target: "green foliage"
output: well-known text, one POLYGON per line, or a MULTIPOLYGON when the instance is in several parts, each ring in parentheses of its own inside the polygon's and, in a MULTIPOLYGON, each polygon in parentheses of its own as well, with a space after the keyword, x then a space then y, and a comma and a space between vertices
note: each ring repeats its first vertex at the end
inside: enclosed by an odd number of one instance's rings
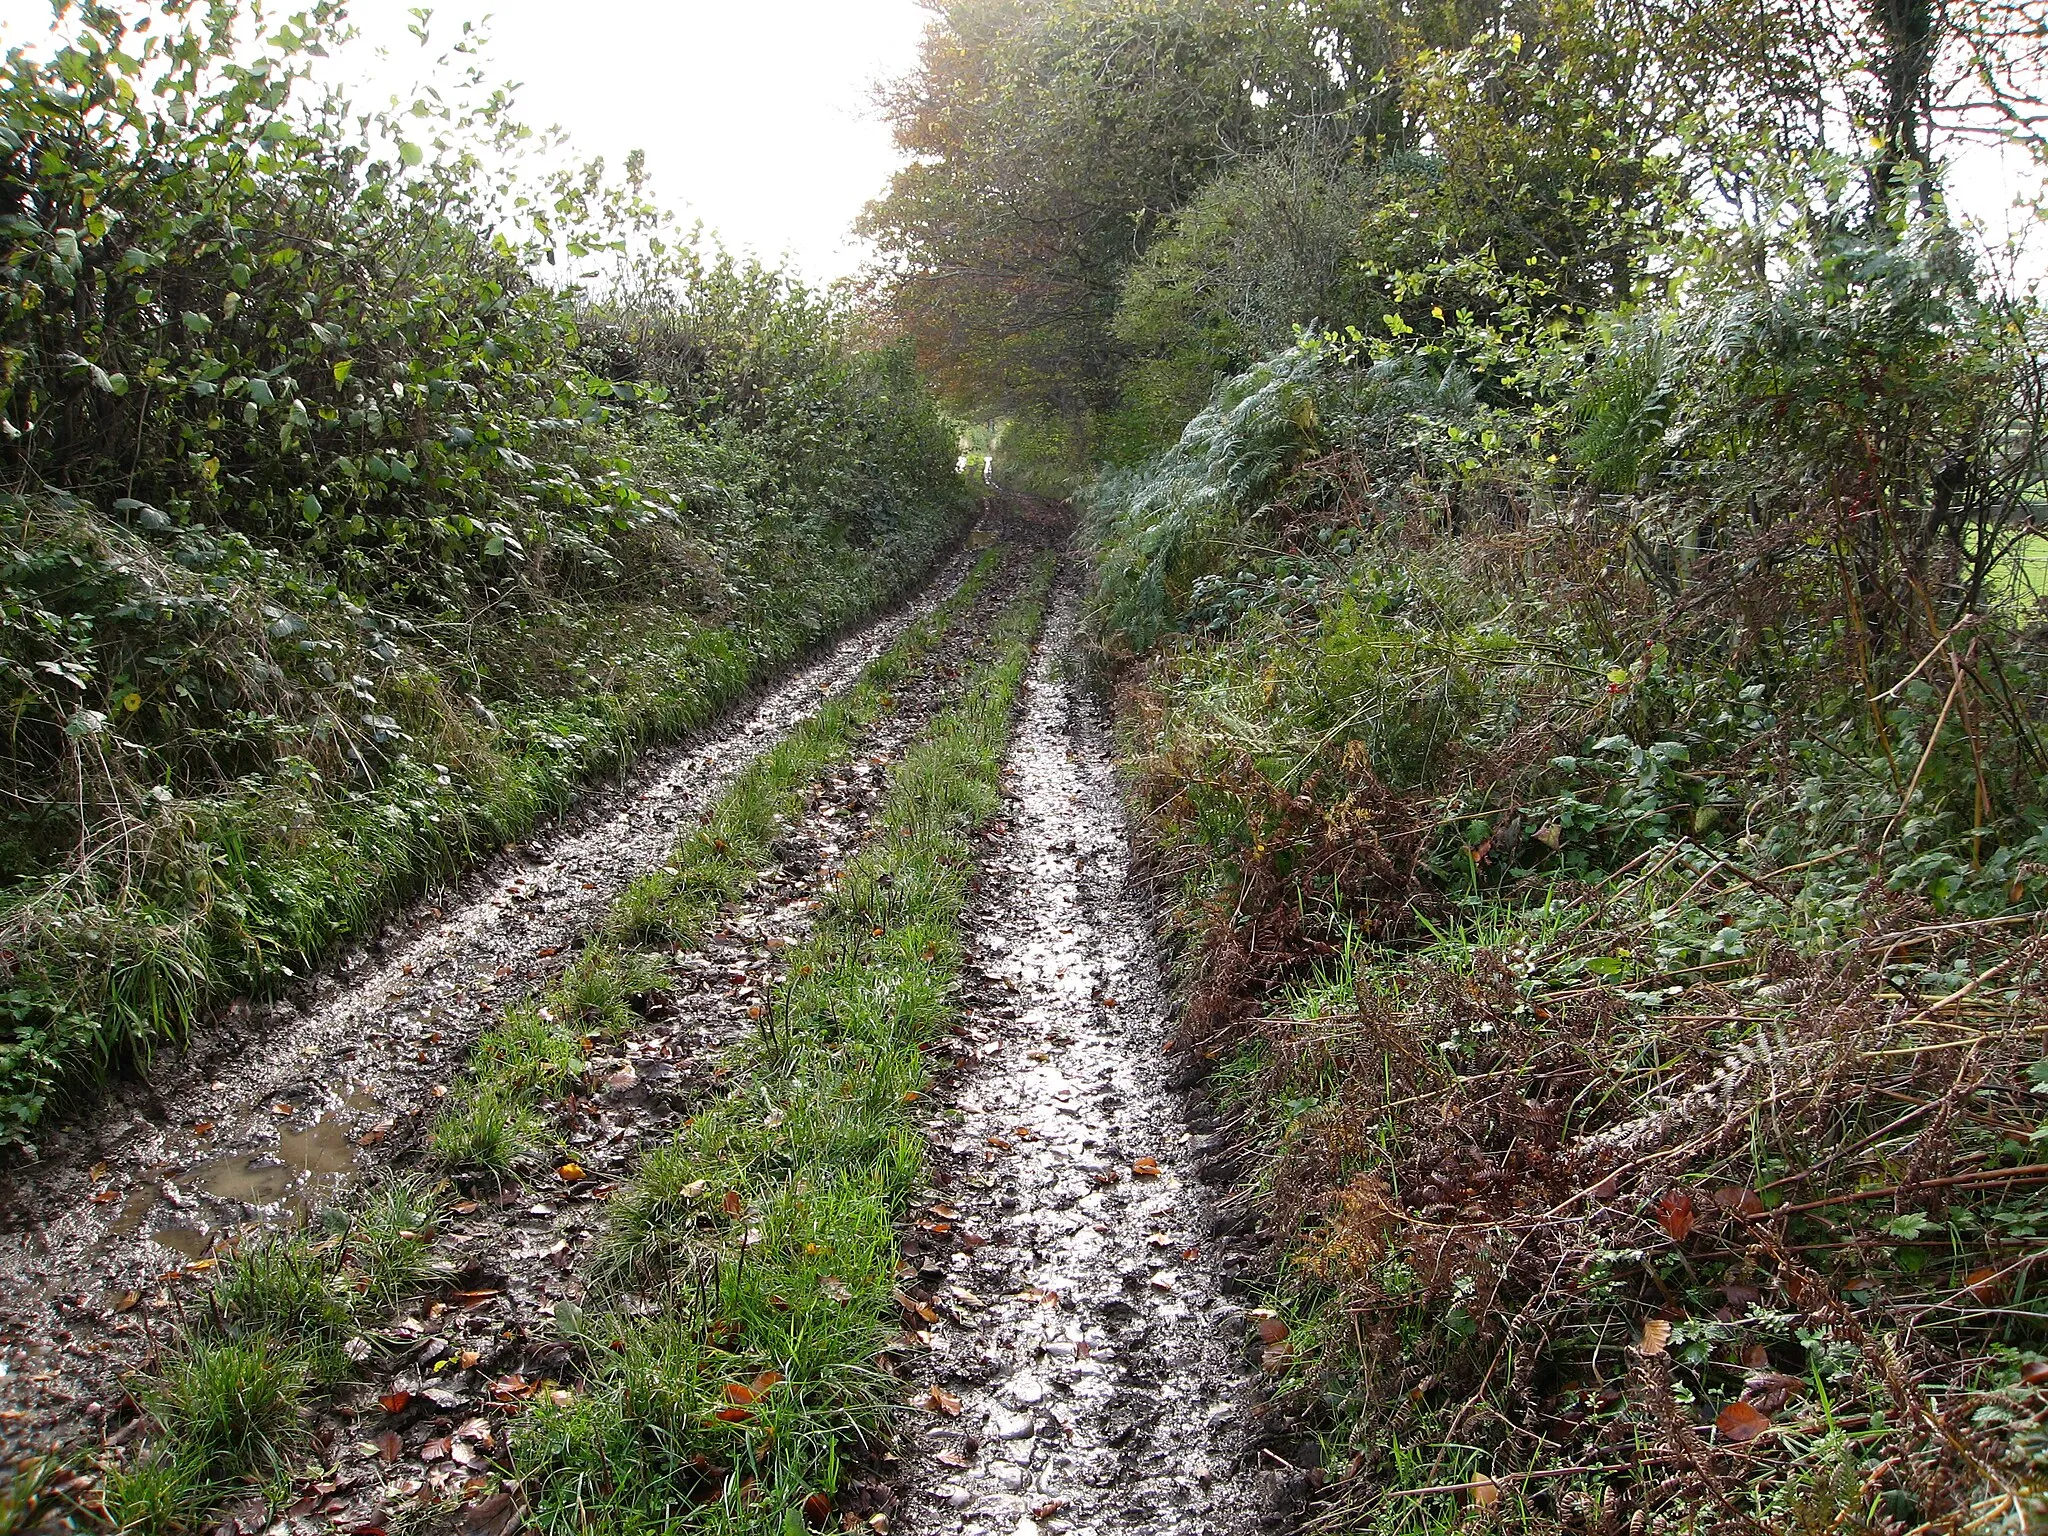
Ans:
MULTIPOLYGON (((1359 260, 1380 307, 1359 328, 1369 335, 1435 334, 1464 325, 1577 325, 1589 314, 1632 297, 1647 239, 1675 209, 1677 124, 1696 107, 1656 77, 1686 68, 1619 14, 1576 0, 1557 0, 1516 10, 1510 28, 1414 59, 1407 88, 1420 155, 1392 157, 1375 206, 1358 230, 1359 260)), ((1735 58, 1715 59, 1716 73, 1737 67, 1735 58)))
POLYGON ((1038 408, 1063 416, 1110 403, 1123 356, 1110 325, 1124 271, 1162 223, 1206 178, 1292 119, 1334 109, 1385 62, 1386 23, 1378 7, 1314 4, 1278 8, 1237 0, 1199 5, 1157 5, 1135 0, 1061 0, 1053 5, 1004 0, 950 0, 926 39, 918 71, 896 85, 887 101, 900 145, 913 157, 862 221, 880 248, 896 312, 948 393, 979 404, 1038 408))
MULTIPOLYGON (((1896 887, 1989 910, 2017 897, 2047 819, 2036 788, 2042 765, 2030 728, 1989 728, 2035 694, 2038 662, 2013 613, 1979 631, 1975 725, 1943 712, 1948 686, 1906 674, 1988 590, 1988 572, 2016 540, 2038 471, 2030 313, 1980 304, 1956 285, 1952 245, 1911 229, 1892 242, 1814 231, 1816 249, 1770 284, 1701 285, 1687 305, 1613 321, 1583 378, 1566 376, 1572 455, 1592 485, 1635 500, 1574 503, 1574 471, 1540 450, 1555 417, 1485 405, 1452 367, 1386 358, 1367 364, 1330 347, 1293 350, 1228 383, 1173 450, 1142 470, 1105 476, 1093 491, 1102 625, 1118 646, 1141 652, 1175 629, 1217 638, 1178 653, 1158 680, 1176 702, 1166 751, 1220 762, 1241 751, 1278 785, 1347 778, 1349 753, 1386 789, 1429 798, 1427 863, 1454 888, 1476 877, 1469 849, 1487 844, 1491 878, 1554 867, 1591 877, 1680 835, 1789 867, 1849 845, 1883 860, 1896 887), (1480 546, 1442 540, 1520 526, 1544 579, 1480 546), (1758 797, 1770 778, 1804 783, 1797 797, 1758 797)), ((1847 898, 1868 868, 1823 863, 1804 877, 1824 902, 1847 898)))
POLYGON ((1169 437, 1174 405, 1185 419, 1217 378, 1287 344, 1297 322, 1375 337, 1491 321, 1500 310, 1573 324, 1633 291, 1644 237, 1712 175, 1705 150, 1747 134, 1775 134, 1780 150, 1811 144, 1813 23, 1787 6, 1739 19, 1717 0, 1644 9, 1580 0, 1404 6, 1139 5, 1097 0, 1033 7, 980 0, 944 6, 916 71, 890 98, 901 145, 917 158, 867 214, 896 313, 949 394, 984 408, 1102 419, 1086 451, 1124 463, 1169 437))
MULTIPOLYGON (((299 1357, 269 1338, 258 1337, 245 1341, 191 1342, 166 1360, 159 1375, 141 1393, 144 1408, 167 1433, 173 1465, 183 1463, 193 1471, 158 1474, 152 1479, 170 1487, 187 1475, 213 1490, 250 1475, 264 1475, 279 1469, 283 1455, 304 1436, 298 1413, 307 1387, 299 1357)), ((151 1498, 164 1501, 166 1493, 154 1493, 151 1498)))
POLYGON ((1204 185, 1127 274, 1114 322, 1118 336, 1159 363, 1152 378, 1179 384, 1158 403, 1162 415, 1185 399, 1173 428, 1197 412, 1218 380, 1292 344, 1297 326, 1330 331, 1378 323, 1361 267, 1360 229, 1389 194, 1389 173, 1354 147, 1348 135, 1324 124, 1304 124, 1268 153, 1226 171, 1204 185))
POLYGON ((196 1331, 196 1337, 269 1344, 290 1354, 310 1381, 323 1384, 343 1378, 351 1369, 341 1347, 354 1332, 351 1296, 344 1279, 338 1246, 330 1241, 318 1244, 292 1234, 260 1239, 233 1256, 210 1295, 208 1314, 196 1331))
POLYGON ((649 743, 702 725, 755 679, 903 589, 953 532, 964 509, 951 434, 902 351, 864 351, 847 307, 759 266, 661 240, 632 161, 622 184, 593 168, 532 178, 517 163, 535 140, 470 76, 399 113, 353 118, 339 100, 305 102, 301 74, 341 24, 326 4, 252 41, 232 4, 142 30, 117 6, 67 8, 48 55, 15 50, 0 81, 0 183, 16 189, 0 220, 0 449, 18 475, 0 510, 0 770, 19 790, 0 802, 0 1137, 24 1139, 64 1096, 181 1034, 209 1003, 284 984, 393 904, 523 831, 649 743), (532 273, 602 251, 621 275, 602 301, 532 273))
POLYGON ((428 1137, 428 1155, 441 1167, 502 1182, 523 1162, 538 1155, 545 1144, 545 1126, 528 1101, 513 1090, 485 1079, 459 1084, 437 1116, 428 1137))
MULTIPOLYGON (((667 971, 658 961, 634 952, 617 950, 600 942, 585 947, 549 993, 564 1026, 584 1035, 607 1036, 620 1032, 632 1022, 631 1003, 635 998, 666 989, 667 971)), ((508 1059, 514 1070, 522 1070, 515 1050, 508 1059)))
POLYGON ((2034 76, 2048 46, 2009 6, 1696 1, 1646 7, 1595 0, 1491 0, 1420 7, 1131 4, 1094 0, 1041 7, 977 0, 942 7, 916 72, 897 86, 889 104, 911 164, 867 213, 893 309, 948 393, 982 411, 1060 423, 1065 455, 1014 455, 1025 473, 1042 457, 1072 478, 1085 461, 1128 465, 1167 442, 1219 379, 1286 345, 1301 322, 1398 354, 1426 342, 1461 360, 1490 400, 1527 402, 1543 346, 1672 279, 1673 234, 1711 234, 1754 218, 1789 169, 1848 154, 1863 185, 1817 190, 1813 207, 1841 225, 1882 226, 1889 206, 1932 199, 1934 145, 1992 125, 2031 145, 2040 119, 2034 76))
POLYGON ((1901 218, 1895 226, 1853 233, 1804 223, 1757 233, 1722 255, 1687 302, 1617 320, 1574 403, 1571 449, 1596 488, 1663 493, 1712 540, 1763 514, 1829 526, 1829 535, 1855 544, 1863 582, 1874 599, 1944 551, 1960 560, 1963 603, 1981 603, 1992 571, 2027 532, 2019 515, 2036 473, 2042 320, 2034 306, 1979 295, 1969 256, 1954 232, 1938 220, 1901 218), (1766 253, 1779 275, 1764 283, 1742 272, 1749 257, 1766 253))
POLYGON ((0 433, 9 457, 44 483, 105 493, 123 522, 144 530, 192 525, 291 547, 356 592, 419 586, 436 595, 506 580, 526 554, 592 543, 639 502, 599 443, 575 429, 599 421, 617 396, 594 388, 567 356, 575 330, 569 298, 530 279, 524 251, 491 230, 500 208, 473 150, 517 133, 504 97, 450 106, 410 124, 387 114, 359 138, 338 101, 295 111, 293 96, 306 62, 337 42, 339 7, 320 3, 236 56, 242 15, 227 6, 144 33, 114 6, 80 7, 47 58, 16 48, 6 59, 0 181, 16 189, 3 232, 0 433), (434 131, 441 147, 430 161, 404 134, 434 131))
POLYGON ((600 942, 585 949, 539 999, 510 1007, 501 1022, 479 1038, 466 1068, 451 1090, 428 1132, 428 1151, 434 1162, 452 1171, 504 1181, 520 1163, 539 1155, 547 1140, 539 1106, 562 1096, 583 1079, 588 1041, 626 1027, 631 997, 662 988, 666 976, 657 963, 637 954, 625 955, 600 942))
POLYGON ((139 1536, 169 1536, 197 1529, 211 1500, 207 1477, 191 1458, 152 1450, 126 1466, 108 1471, 102 1492, 102 1506, 114 1530, 139 1536))
POLYGON ((638 267, 579 314, 579 357, 621 389, 661 399, 661 417, 686 429, 664 439, 679 459, 675 480, 684 501, 741 495, 755 503, 803 509, 810 519, 879 539, 904 522, 907 513, 958 496, 949 472, 956 453, 956 429, 938 411, 905 344, 870 349, 860 344, 861 317, 840 294, 810 289, 786 273, 718 251, 709 256, 689 246, 638 267), (716 483, 716 489, 691 485, 699 475, 716 483))
POLYGON ((1780 212, 1664 253, 1685 263, 1671 298, 1560 326, 1530 284, 1486 318, 1366 344, 1297 346, 1224 383, 1170 451, 1091 487, 1100 630, 1112 654, 1135 656, 1124 732, 1153 862, 1174 892, 1190 1029, 1243 1136, 1275 1246, 1276 1397, 1325 1431, 1319 1522, 1331 1529, 1438 1530, 1461 1519, 1449 1486, 1487 1476, 1510 1509, 1517 1477, 1556 1479, 1556 1507, 1681 1523, 1708 1495, 1769 1531, 1840 1520, 1867 1502, 1956 1519, 2039 1453, 2006 1394, 2045 1336, 2016 1234, 2040 1229, 2034 1126, 2048 768, 2034 729, 2048 694, 2048 653, 2007 571, 2041 511, 2040 316, 2030 304, 1985 299, 1939 213, 1894 211, 1875 225, 1780 212), (1701 1435, 1723 1448, 1765 1434, 1713 1479, 1674 1470, 1701 1435), (1967 1041, 1973 1116, 1938 1121, 1967 1041), (1930 1427, 1968 1417, 1984 1437, 1961 1450, 1930 1427), (1910 1389, 1892 1364, 1909 1335, 1918 1351, 1910 1389))
MULTIPOLYGON (((473 1071, 519 1094, 554 1098, 581 1073, 583 1064, 576 1031, 585 1026, 582 1016, 557 1017, 555 1006, 521 1004, 507 1009, 501 1020, 478 1039, 471 1053, 473 1071)), ((623 998, 607 995, 601 998, 605 1016, 594 1021, 596 1033, 616 1022, 609 1015, 623 1004, 623 998)), ((550 1003, 561 1006, 568 999, 551 994, 550 1003)))
POLYGON ((415 1176, 390 1176, 379 1181, 363 1199, 360 1208, 347 1218, 345 1233, 349 1260, 366 1309, 388 1309, 423 1290, 433 1273, 428 1243, 439 1218, 439 1201, 425 1181, 415 1176))
MULTIPOLYGON (((688 942, 723 903, 747 889, 756 878, 778 818, 797 805, 801 789, 851 748, 859 733, 891 706, 887 686, 900 680, 941 642, 1005 557, 991 549, 933 612, 913 624, 865 668, 851 691, 828 702, 773 748, 748 764, 660 868, 634 882, 616 903, 608 927, 619 938, 688 942)), ((454 1171, 502 1181, 539 1153, 547 1137, 541 1109, 581 1081, 592 1042, 628 1029, 634 1000, 665 987, 668 974, 659 959, 601 939, 588 945, 538 998, 515 1005, 480 1040, 429 1132, 429 1152, 438 1163, 454 1171)))
POLYGON ((1002 486, 1030 494, 1059 498, 1069 496, 1083 479, 1091 450, 1098 445, 1091 441, 1089 417, 1078 414, 1062 418, 1038 409, 1026 409, 1003 423, 995 439, 991 460, 995 480, 1002 486))
MULTIPOLYGON (((1439 372, 1416 360, 1386 358, 1360 368, 1342 351, 1313 342, 1283 351, 1220 385, 1172 449, 1140 467, 1103 474, 1087 493, 1092 535, 1099 547, 1100 624, 1121 646, 1143 650, 1166 630, 1193 623, 1218 630, 1244 609, 1256 571, 1230 579, 1241 546, 1259 543, 1259 511, 1281 494, 1302 498, 1318 513, 1353 489, 1315 467, 1329 448, 1345 443, 1393 458, 1411 456, 1425 463, 1460 465, 1472 447, 1496 443, 1508 424, 1481 408, 1463 374, 1453 366, 1439 372)), ((1367 521, 1394 510, 1402 487, 1388 486, 1387 506, 1366 511, 1367 521)), ((1277 570, 1264 553, 1254 563, 1277 570)))
POLYGON ((867 1278, 887 1268, 893 1247, 889 1211, 868 1193, 825 1186, 804 1196, 786 1195, 752 1214, 772 1263, 722 1266, 708 1300, 739 1325, 737 1343, 709 1340, 698 1317, 664 1315, 644 1320, 593 1318, 581 1343, 594 1344, 590 1373, 567 1405, 550 1402, 516 1429, 515 1456, 545 1478, 536 1489, 534 1521, 541 1530, 758 1532, 778 1536, 810 1497, 839 1483, 839 1448, 871 1433, 894 1382, 871 1363, 891 1335, 880 1319, 890 1287, 867 1278), (833 1295, 841 1274, 860 1277, 860 1292, 843 1304, 833 1295), (738 1422, 728 1382, 755 1396, 738 1422))
POLYGON ((107 1469, 104 1506, 116 1530, 142 1533, 174 1533, 200 1529, 210 1509, 251 1483, 276 1478, 306 1438, 304 1411, 318 1389, 331 1388, 353 1374, 363 1331, 384 1322, 389 1308, 423 1290, 432 1275, 427 1240, 438 1213, 437 1194, 416 1178, 393 1176, 362 1192, 354 1208, 322 1212, 322 1236, 283 1233, 260 1236, 222 1256, 218 1277, 170 1340, 154 1373, 135 1385, 150 1433, 130 1459, 107 1469))
MULTIPOLYGON (((827 531, 751 524, 722 575, 724 623, 658 599, 558 606, 483 632, 478 652, 408 659, 326 685, 294 686, 275 713, 241 685, 264 665, 257 642, 217 635, 203 653, 208 671, 233 669, 216 694, 174 677, 161 732, 142 730, 154 710, 106 710, 107 729, 72 739, 54 771, 100 788, 90 818, 97 854, 82 872, 60 864, 79 835, 76 790, 11 811, 35 822, 0 894, 8 935, 0 964, 0 1101, 15 1136, 33 1127, 54 1095, 181 1032, 207 998, 278 985, 393 904, 563 807, 589 778, 622 765, 644 746, 703 725, 764 670, 800 652, 871 607, 928 562, 953 524, 948 502, 896 536, 862 549, 827 531), (357 683, 375 687, 385 726, 367 728, 341 706, 357 683), (265 768, 217 777, 228 751, 265 768), (133 782, 183 761, 190 768, 167 781, 133 782)), ((221 586, 226 600, 258 609, 265 588, 238 582, 221 586)), ((148 646, 147 631, 121 643, 148 646)))

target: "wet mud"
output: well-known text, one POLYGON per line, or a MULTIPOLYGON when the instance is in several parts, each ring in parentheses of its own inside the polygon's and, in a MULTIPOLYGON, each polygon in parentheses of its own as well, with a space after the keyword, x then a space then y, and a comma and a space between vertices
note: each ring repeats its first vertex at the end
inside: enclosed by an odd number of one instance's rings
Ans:
MULTIPOLYGON (((593 793, 569 822, 490 862, 324 972, 303 1003, 232 1009, 183 1059, 157 1061, 147 1079, 118 1086, 95 1113, 59 1128, 43 1161, 8 1170, 0 1195, 0 1456, 16 1456, 91 1434, 125 1399, 119 1376, 141 1360, 165 1319, 205 1284, 216 1244, 253 1226, 294 1227, 372 1168, 406 1162, 475 1037, 503 1009, 555 973, 630 881, 665 857, 676 838, 744 765, 841 689, 906 627, 957 586, 975 552, 948 560, 916 598, 794 671, 700 738, 649 755, 618 789, 593 793)), ((738 957, 770 953, 772 922, 741 924, 686 965, 681 983, 719 1012, 744 1019, 748 996, 765 984, 738 957)), ((584 1112, 577 1143, 600 1168, 629 1155, 602 1092, 584 1112)), ((673 1040, 641 1064, 620 1058, 596 1081, 618 1087, 627 1073, 657 1096, 681 1049, 673 1040)), ((561 1271, 573 1263, 574 1234, 550 1236, 545 1257, 561 1271)), ((552 1206, 530 1218, 552 1226, 552 1206)))
MULTIPOLYGON (((934 1085, 933 1186, 903 1231, 902 1290, 919 1304, 894 1360, 910 1401, 896 1453, 856 1472, 887 1530, 923 1536, 1248 1535, 1266 1525, 1256 1439, 1257 1350, 1242 1296, 1232 1294, 1202 1173, 1207 1147, 1176 1088, 1168 1004, 1130 860, 1110 746, 1092 702, 1068 674, 1080 607, 1072 570, 1064 574, 1019 712, 1001 819, 984 839, 953 1058, 934 1085)), ((303 1224, 372 1169, 417 1167, 423 1132, 479 1030, 566 963, 628 881, 658 861, 740 767, 852 678, 903 626, 956 586, 972 550, 943 570, 907 612, 863 631, 698 742, 654 756, 621 790, 593 797, 579 818, 430 901, 409 930, 334 967, 311 1006, 234 1017, 205 1046, 66 1132, 63 1154, 13 1176, 0 1270, 0 1454, 125 1437, 135 1426, 121 1382, 209 1282, 220 1242, 257 1227, 303 1224)), ((860 847, 887 792, 888 768, 957 686, 976 644, 1030 565, 1020 553, 844 761, 809 786, 754 885, 699 942, 670 955, 671 980, 598 1055, 550 1124, 574 1181, 536 1165, 522 1183, 458 1188, 432 1242, 442 1283, 357 1341, 359 1378, 321 1406, 295 1502, 277 1511, 256 1494, 224 1513, 221 1530, 307 1532, 431 1525, 486 1536, 515 1528, 520 1505, 503 1486, 509 1418, 576 1374, 556 1309, 603 1305, 588 1281, 607 1196, 707 1098, 728 1090, 720 1057, 773 995, 787 951, 808 934, 821 895, 860 847)), ((1066 537, 1066 509, 1011 498, 1000 531, 1025 549, 1066 537)))
POLYGON ((1027 692, 1007 771, 1006 823, 989 849, 971 943, 972 977, 935 1143, 936 1189, 906 1241, 936 1321, 914 1325, 902 1371, 917 1387, 906 1502, 895 1528, 922 1536, 1092 1536, 1113 1531, 1241 1536, 1258 1528, 1248 1321, 1211 1250, 1211 1206, 1199 1174, 1203 1148, 1174 1089, 1163 979, 1135 888, 1109 744, 1091 703, 1067 675, 1077 607, 1071 584, 1063 589, 1027 692))
MULTIPOLYGON (((570 1185, 545 1170, 521 1188, 477 1188, 455 1203, 434 1238, 434 1258, 449 1278, 440 1292, 404 1312, 377 1340, 363 1380, 340 1396, 317 1430, 328 1470, 301 1488, 301 1530, 361 1530, 441 1512, 468 1532, 514 1519, 514 1506, 490 1493, 490 1473, 505 1468, 505 1421, 528 1401, 574 1375, 573 1362, 559 1343, 558 1307, 602 1307, 611 1298, 589 1292, 590 1248, 603 1228, 605 1200, 651 1147, 666 1141, 705 1100, 728 1089, 721 1058, 781 982, 783 956, 809 934, 820 900, 865 838, 888 793, 888 769, 960 682, 961 665, 942 663, 897 691, 895 704, 846 759, 806 789, 801 812, 775 840, 773 864, 698 944, 671 956, 671 988, 642 1001, 641 1018, 590 1061, 586 1088, 553 1117, 563 1156, 585 1175, 570 1185)), ((1014 587, 1022 562, 1014 562, 957 624, 956 658, 982 634, 1014 587)), ((229 1514, 253 1531, 265 1522, 260 1494, 229 1514)))

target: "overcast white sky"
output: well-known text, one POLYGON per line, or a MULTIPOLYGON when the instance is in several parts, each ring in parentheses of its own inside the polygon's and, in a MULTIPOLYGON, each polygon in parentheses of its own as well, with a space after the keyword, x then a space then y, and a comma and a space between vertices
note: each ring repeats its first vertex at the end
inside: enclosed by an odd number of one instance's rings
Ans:
MULTIPOLYGON (((434 36, 452 40, 462 20, 490 18, 489 76, 520 83, 521 118, 537 126, 561 125, 581 155, 602 155, 615 167, 632 148, 645 149, 656 196, 688 220, 700 218, 729 244, 771 258, 789 254, 806 277, 822 281, 853 272, 863 256, 847 235, 850 223, 899 162, 887 129, 870 106, 873 82, 911 67, 928 14, 913 0, 441 0, 432 6, 434 36)), ((407 30, 415 0, 353 0, 348 10, 363 36, 342 70, 395 91, 417 77, 423 57, 407 30), (383 64, 369 56, 380 45, 391 57, 383 64)), ((48 33, 49 0, 0 0, 0 47, 48 33)), ((289 0, 273 0, 272 13, 289 13, 289 0)))
MULTIPOLYGON (((729 245, 772 259, 787 255, 806 276, 822 282, 854 271, 863 258, 848 229, 865 202, 880 192, 899 158, 870 101, 874 82, 910 69, 928 13, 914 0, 441 0, 433 6, 435 38, 453 39, 461 21, 490 19, 489 75, 520 84, 521 118, 537 126, 561 125, 581 155, 602 155, 615 167, 634 147, 645 150, 657 198, 688 220, 699 217, 729 245)), ((2033 167, 1981 151, 1963 156, 1951 175, 1951 201, 1983 222, 1994 243, 2015 231, 2031 238, 2016 267, 2029 278, 2044 270, 2043 229, 2030 217, 2011 219, 2011 198, 2037 180, 2033 167)), ((351 58, 336 61, 336 79, 373 82, 383 94, 410 86, 428 62, 407 31, 414 0, 352 0, 349 10, 362 35, 351 58)), ((0 0, 0 47, 48 35, 50 0, 0 0)), ((288 13, 294 0, 271 0, 272 14, 288 13)))

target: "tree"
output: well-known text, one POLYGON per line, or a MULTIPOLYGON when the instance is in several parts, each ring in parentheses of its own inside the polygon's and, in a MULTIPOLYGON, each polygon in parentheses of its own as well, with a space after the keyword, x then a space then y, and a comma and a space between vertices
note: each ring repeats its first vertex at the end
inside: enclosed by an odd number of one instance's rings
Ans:
POLYGON ((937 0, 918 68, 884 96, 900 146, 914 158, 866 213, 862 230, 877 243, 890 300, 924 360, 954 397, 986 407, 1038 406, 1071 416, 1112 401, 1127 355, 1110 325, 1124 274, 1173 211, 1219 170, 1257 151, 1287 121, 1349 105, 1385 66, 1384 32, 1356 0, 1186 0, 937 0))
POLYGON ((1217 374, 1238 372, 1266 353, 1288 346, 1298 325, 1340 326, 1363 319, 1358 233, 1386 191, 1380 161, 1355 144, 1345 116, 1302 123, 1274 149, 1225 171, 1196 194, 1129 272, 1115 321, 1118 336, 1136 348, 1180 362, 1205 399, 1217 374))

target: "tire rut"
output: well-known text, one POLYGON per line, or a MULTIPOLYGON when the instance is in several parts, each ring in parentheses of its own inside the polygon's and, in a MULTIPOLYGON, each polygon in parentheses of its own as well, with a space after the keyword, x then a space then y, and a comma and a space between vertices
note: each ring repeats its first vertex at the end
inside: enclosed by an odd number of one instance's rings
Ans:
MULTIPOLYGON (((570 1099, 554 1126, 583 1177, 567 1185, 555 1178, 459 1200, 435 1237, 434 1254, 449 1276, 438 1297, 423 1299, 373 1339, 382 1366, 337 1400, 317 1431, 328 1464, 321 1477, 302 1487, 303 1517, 315 1528, 355 1529, 460 1509, 463 1530, 486 1533, 516 1518, 514 1501, 488 1492, 490 1466, 503 1458, 503 1415, 574 1376, 572 1356, 558 1343, 557 1308, 616 1301, 592 1285, 593 1252, 604 1223, 604 1200, 636 1167, 643 1150, 661 1144, 712 1096, 732 1090, 720 1057, 749 1028, 782 979, 781 957, 810 933, 819 901, 863 842, 888 793, 888 769, 953 695, 963 668, 947 663, 898 690, 896 707, 876 722, 847 758, 806 789, 802 813, 775 842, 775 862, 701 940, 671 956, 672 988, 647 1000, 640 1022, 589 1062, 593 1092, 570 1099)), ((1019 558, 994 579, 948 638, 956 662, 1014 594, 1024 566, 1019 558)), ((244 1513, 259 1524, 264 1512, 258 1495, 244 1513)))
POLYGON ((973 556, 963 551, 944 564, 913 599, 772 685, 712 732, 648 755, 618 789, 591 794, 565 822, 417 905, 409 931, 349 952, 316 980, 310 1003, 233 1008, 183 1057, 149 1079, 114 1089, 98 1110, 58 1129, 59 1148, 39 1162, 9 1170, 0 1197, 0 1454, 10 1459, 91 1434, 125 1396, 117 1377, 135 1364, 202 1273, 215 1240, 250 1225, 293 1225, 372 1168, 400 1160, 417 1144, 441 1088, 496 1012, 547 978, 631 880, 666 857, 678 833, 752 759, 844 686, 902 631, 958 585, 973 556))
POLYGON ((969 995, 938 1141, 934 1216, 906 1235, 941 1319, 911 1339, 931 1352, 904 1365, 932 1380, 906 1460, 911 1493, 902 1529, 924 1536, 1085 1536, 1126 1528, 1188 1536, 1239 1536, 1258 1525, 1249 1431, 1256 1376, 1246 1363, 1246 1313, 1228 1298, 1211 1243, 1211 1209, 1163 1046, 1170 1034, 1157 954, 1129 877, 1128 844, 1110 749, 1100 722, 1061 664, 1079 628, 1072 586, 1062 589, 1011 750, 1007 823, 986 860, 969 995))

